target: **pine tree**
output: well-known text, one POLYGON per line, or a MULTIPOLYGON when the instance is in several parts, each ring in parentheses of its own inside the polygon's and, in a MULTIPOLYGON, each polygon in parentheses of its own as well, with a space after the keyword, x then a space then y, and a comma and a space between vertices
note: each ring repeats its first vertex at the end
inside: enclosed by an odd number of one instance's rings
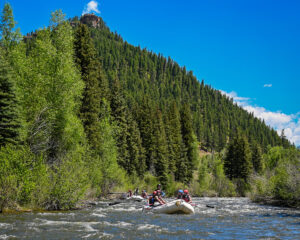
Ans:
POLYGON ((224 166, 226 175, 231 179, 236 179, 240 178, 247 182, 248 178, 250 175, 252 169, 251 166, 251 154, 249 145, 247 140, 246 137, 240 136, 240 134, 237 134, 237 136, 233 138, 229 144, 227 151, 227 154, 224 161, 224 166))
POLYGON ((155 116, 152 104, 149 99, 148 97, 144 96, 139 108, 137 111, 136 116, 137 121, 141 136, 142 140, 142 145, 145 150, 146 168, 146 170, 154 172, 154 159, 152 159, 153 154, 152 153, 155 149, 152 136, 153 134, 154 124, 155 120, 155 116))
POLYGON ((99 124, 100 106, 100 91, 99 84, 101 75, 100 70, 100 65, 96 59, 96 55, 93 44, 88 27, 85 25, 81 24, 76 28, 74 47, 75 48, 76 62, 80 68, 82 80, 84 81, 85 85, 82 102, 80 110, 80 117, 82 120, 87 138, 89 142, 94 149, 98 147, 100 134, 99 124))
MULTIPOLYGON (((129 159, 129 165, 130 165, 129 169, 133 169, 138 175, 142 177, 143 176, 146 169, 145 155, 145 151, 143 147, 142 146, 142 141, 138 127, 138 126, 135 120, 133 119, 131 114, 129 112, 128 119, 128 129, 129 133, 127 141, 128 145, 129 159)), ((132 174, 134 172, 129 172, 129 174, 131 173, 132 174)))
POLYGON ((128 111, 125 100, 122 93, 120 84, 119 80, 117 76, 113 80, 112 87, 112 91, 111 89, 112 94, 110 104, 111 102, 111 113, 113 121, 116 125, 116 141, 118 148, 118 161, 119 165, 123 167, 127 172, 131 172, 135 169, 128 163, 130 163, 128 147, 128 139, 130 135, 128 126, 127 121, 128 115, 128 111))
POLYGON ((151 154, 152 154, 151 160, 152 159, 153 159, 156 176, 158 176, 160 181, 162 185, 167 185, 167 176, 168 170, 167 172, 168 164, 167 166, 168 159, 167 144, 164 126, 161 111, 157 109, 156 113, 155 115, 156 119, 153 126, 153 132, 152 139, 154 148, 151 154))
POLYGON ((19 132, 19 119, 17 109, 17 102, 16 97, 14 92, 13 81, 13 74, 11 69, 7 62, 1 53, 1 48, 0 50, 0 147, 4 146, 8 143, 16 144, 18 142, 19 132))
POLYGON ((262 151, 260 146, 256 143, 256 142, 252 144, 252 162, 253 168, 255 172, 260 173, 262 172, 263 166, 262 151))
POLYGON ((282 129, 280 137, 281 141, 281 145, 285 148, 288 148, 290 144, 289 143, 289 142, 286 137, 285 134, 285 133, 284 129, 282 129))
POLYGON ((167 123, 165 128, 166 130, 166 134, 168 141, 168 145, 169 159, 168 168, 171 173, 175 173, 177 170, 176 166, 178 166, 181 161, 182 138, 181 131, 180 115, 177 106, 175 102, 173 102, 170 107, 169 111, 168 112, 167 123))
MULTIPOLYGON (((182 135, 183 143, 184 164, 186 169, 185 178, 185 182, 189 182, 192 180, 193 176, 193 172, 195 168, 198 158, 198 148, 195 135, 194 134, 192 125, 192 121, 189 104, 185 104, 181 110, 181 131, 182 135)), ((184 169, 177 169, 177 171, 181 171, 184 169)))

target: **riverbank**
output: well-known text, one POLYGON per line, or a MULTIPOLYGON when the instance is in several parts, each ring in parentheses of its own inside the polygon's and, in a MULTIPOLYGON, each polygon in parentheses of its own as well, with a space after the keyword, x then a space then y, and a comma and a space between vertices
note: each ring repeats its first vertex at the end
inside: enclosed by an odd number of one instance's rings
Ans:
MULTIPOLYGON (((0 214, 16 214, 32 212, 35 213, 44 213, 67 212, 87 209, 92 208, 97 206, 99 202, 107 202, 107 204, 114 201, 119 200, 120 195, 116 194, 108 195, 104 197, 86 199, 81 201, 77 203, 75 207, 68 210, 58 210, 46 209, 36 208, 28 206, 16 206, 12 208, 5 208, 0 214)), ((288 201, 280 200, 268 197, 256 197, 254 198, 249 198, 251 202, 262 205, 271 206, 282 207, 293 208, 300 211, 300 201, 288 201)), ((192 196, 192 198, 205 199, 223 199, 214 196, 212 197, 205 196, 205 197, 192 196)))
POLYGON ((74 207, 67 210, 46 208, 39 208, 32 206, 20 206, 16 204, 15 205, 10 207, 11 208, 4 208, 1 212, 0 210, 0 214, 14 214, 32 212, 41 212, 39 213, 48 212, 67 212, 77 210, 82 210, 94 207, 101 201, 101 202, 105 202, 109 203, 113 201, 115 201, 119 199, 122 193, 118 193, 120 194, 109 194, 105 196, 101 196, 97 198, 93 197, 87 198, 80 201, 74 207))

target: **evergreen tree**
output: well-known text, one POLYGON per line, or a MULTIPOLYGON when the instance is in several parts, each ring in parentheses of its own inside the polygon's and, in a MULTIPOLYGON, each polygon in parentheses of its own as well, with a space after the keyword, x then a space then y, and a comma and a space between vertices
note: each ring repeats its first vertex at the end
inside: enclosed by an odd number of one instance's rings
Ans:
POLYGON ((86 25, 80 24, 77 28, 75 34, 75 40, 74 44, 76 59, 75 59, 80 69, 81 73, 81 77, 85 84, 85 89, 84 89, 82 102, 80 110, 80 117, 82 120, 87 138, 92 147, 95 149, 99 148, 99 143, 100 131, 99 126, 100 104, 100 95, 99 82, 102 80, 99 80, 100 76, 100 65, 96 58, 96 56, 92 40, 91 39, 89 30, 86 25))
POLYGON ((166 134, 168 142, 168 147, 169 159, 168 168, 171 173, 173 173, 177 172, 177 170, 176 166, 180 166, 179 165, 181 161, 182 139, 181 130, 180 115, 177 106, 175 102, 173 102, 170 107, 168 114, 167 121, 165 129, 166 129, 166 134))
POLYGON ((285 148, 288 148, 290 145, 288 140, 287 139, 285 135, 284 129, 282 129, 280 137, 281 141, 281 145, 285 148))
POLYGON ((226 175, 231 179, 239 179, 237 178, 243 179, 246 183, 247 181, 252 169, 251 166, 251 154, 249 145, 247 140, 246 137, 242 137, 238 133, 237 136, 233 138, 229 144, 227 151, 227 154, 224 161, 224 166, 226 175))
MULTIPOLYGON (((135 120, 133 119, 131 114, 129 114, 128 117, 128 129, 129 133, 127 141, 128 145, 129 159, 129 165, 130 165, 129 169, 133 169, 141 178, 144 174, 146 169, 145 155, 145 151, 143 147, 142 146, 142 141, 138 127, 138 126, 135 120)), ((128 172, 132 174, 134 172, 128 172)))
POLYGON ((167 181, 168 181, 167 177, 168 169, 167 171, 168 165, 167 166, 168 159, 167 144, 165 132, 162 117, 161 111, 157 109, 156 113, 155 115, 156 119, 153 126, 153 133, 152 137, 153 145, 154 148, 151 154, 153 155, 151 157, 154 161, 154 165, 156 176, 158 176, 160 181, 162 185, 167 185, 167 181))
POLYGON ((185 182, 189 182, 192 180, 193 176, 193 172, 196 166, 196 165, 198 158, 198 148, 195 135, 194 134, 192 125, 192 121, 189 104, 185 104, 181 110, 181 130, 183 142, 183 150, 184 158, 183 156, 185 167, 182 166, 181 169, 177 169, 177 171, 183 171, 182 167, 186 169, 185 178, 185 182))
POLYGON ((152 104, 148 98, 144 96, 139 108, 136 114, 137 115, 136 117, 141 136, 142 140, 142 145, 145 150, 146 166, 146 170, 154 172, 154 163, 155 159, 152 158, 153 156, 152 152, 156 149, 155 148, 153 139, 154 123, 156 119, 155 120, 155 115, 152 104))
POLYGON ((261 173, 263 169, 263 165, 262 152, 261 148, 256 142, 252 144, 252 155, 251 153, 253 167, 254 171, 258 173, 261 173))
POLYGON ((115 76, 112 84, 111 107, 111 112, 112 118, 116 126, 116 141, 118 148, 118 161, 119 165, 123 167, 128 173, 133 171, 132 167, 129 163, 130 161, 129 157, 128 144, 128 139, 130 135, 128 128, 127 119, 128 115, 128 111, 125 100, 122 94, 119 80, 117 76, 115 76))
POLYGON ((16 144, 18 142, 19 132, 19 118, 17 110, 17 102, 14 89, 13 82, 13 74, 11 69, 9 65, 2 54, 0 48, 0 148, 8 143, 16 144))
POLYGON ((118 164, 118 149, 116 141, 114 132, 115 128, 111 123, 111 112, 109 104, 104 98, 101 105, 100 116, 101 114, 100 123, 100 131, 101 131, 99 143, 100 148, 98 152, 100 157, 100 161, 96 161, 96 168, 91 170, 99 174, 99 168, 101 171, 102 178, 100 182, 101 191, 105 194, 109 192, 113 187, 122 185, 124 180, 124 172, 118 164))

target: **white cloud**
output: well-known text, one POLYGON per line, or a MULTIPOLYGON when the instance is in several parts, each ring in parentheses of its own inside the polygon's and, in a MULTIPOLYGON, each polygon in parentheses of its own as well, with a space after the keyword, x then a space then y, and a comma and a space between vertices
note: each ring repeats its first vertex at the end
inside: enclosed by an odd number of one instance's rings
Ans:
POLYGON ((224 91, 220 90, 222 94, 226 95, 228 97, 233 99, 235 103, 236 102, 239 106, 242 106, 249 105, 250 98, 243 97, 239 97, 236 92, 232 91, 233 92, 228 93, 224 91))
POLYGON ((263 88, 264 87, 271 88, 272 86, 272 84, 264 84, 263 88))
POLYGON ((98 2, 96 1, 90 1, 85 7, 82 13, 82 15, 93 12, 95 12, 99 14, 100 12, 98 8, 98 2))
POLYGON ((280 136, 282 129, 284 129, 285 136, 293 143, 296 145, 300 145, 300 112, 296 114, 292 114, 288 115, 279 111, 275 112, 270 111, 262 107, 254 106, 251 103, 251 98, 239 97, 236 92, 232 92, 228 93, 223 91, 220 91, 225 95, 233 99, 236 103, 247 111, 253 113, 256 117, 264 120, 266 124, 270 126, 276 130, 280 136))

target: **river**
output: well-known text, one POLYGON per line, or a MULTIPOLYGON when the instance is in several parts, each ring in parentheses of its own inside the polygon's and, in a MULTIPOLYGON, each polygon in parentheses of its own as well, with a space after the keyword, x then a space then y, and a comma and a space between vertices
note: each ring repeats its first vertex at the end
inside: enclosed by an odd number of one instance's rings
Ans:
POLYGON ((264 206, 253 203, 248 198, 195 198, 194 201, 197 205, 195 208, 195 214, 191 215, 169 215, 161 214, 143 213, 141 209, 141 203, 123 203, 108 207, 106 202, 98 202, 96 206, 88 209, 74 211, 64 212, 25 213, 15 214, 0 214, 0 239, 294 239, 300 239, 300 210, 268 206, 264 206), (214 208, 207 207, 207 205, 214 207, 214 208))

